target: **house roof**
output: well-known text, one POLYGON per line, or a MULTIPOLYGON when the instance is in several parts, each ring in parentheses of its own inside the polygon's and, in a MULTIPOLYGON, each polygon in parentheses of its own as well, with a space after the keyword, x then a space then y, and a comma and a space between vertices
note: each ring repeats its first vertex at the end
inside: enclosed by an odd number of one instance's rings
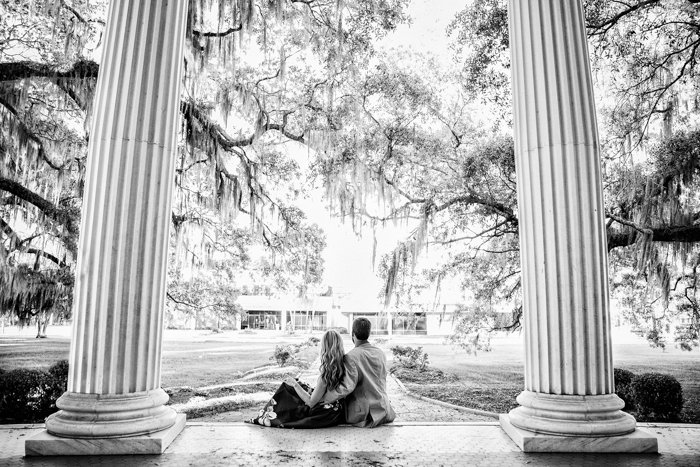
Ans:
POLYGON ((307 298, 291 297, 276 297, 260 295, 242 295, 237 298, 237 302, 245 311, 330 311, 333 305, 333 301, 332 297, 311 297, 307 298))

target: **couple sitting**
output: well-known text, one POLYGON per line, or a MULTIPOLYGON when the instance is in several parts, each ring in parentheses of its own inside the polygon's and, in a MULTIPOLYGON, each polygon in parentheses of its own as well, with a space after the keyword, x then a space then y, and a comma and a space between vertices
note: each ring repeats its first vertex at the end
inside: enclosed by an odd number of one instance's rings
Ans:
POLYGON ((256 418, 246 421, 250 423, 281 428, 321 428, 347 423, 362 427, 373 427, 394 421, 395 416, 386 392, 386 358, 382 350, 369 344, 368 340, 372 324, 365 318, 358 318, 353 321, 352 337, 355 348, 345 355, 342 339, 338 332, 330 330, 325 333, 321 342, 320 375, 312 392, 309 387, 295 379, 290 377, 285 380, 256 418))

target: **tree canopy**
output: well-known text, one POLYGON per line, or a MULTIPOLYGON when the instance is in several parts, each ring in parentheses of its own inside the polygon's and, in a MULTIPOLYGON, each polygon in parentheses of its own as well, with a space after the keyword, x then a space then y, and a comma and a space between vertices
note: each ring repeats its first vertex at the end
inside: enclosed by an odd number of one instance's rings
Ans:
MULTIPOLYGON (((407 21, 407 0, 273 0, 190 1, 172 231, 170 300, 174 307, 233 309, 216 296, 234 296, 253 282, 275 290, 304 295, 322 283, 324 239, 323 229, 308 223, 299 201, 322 184, 330 208, 359 232, 375 232, 389 223, 406 223, 412 232, 389 254, 377 259, 386 307, 408 312, 425 308, 425 296, 439 297, 442 283, 457 281, 464 297, 454 341, 472 350, 488 348, 488 330, 518 328, 521 319, 518 220, 513 144, 506 0, 474 0, 458 13, 448 28, 454 62, 448 63, 404 49, 376 50, 377 40, 407 21), (195 279, 192 270, 207 270, 195 279)), ((627 319, 656 345, 663 345, 669 323, 679 322, 673 337, 682 348, 697 347, 700 318, 696 292, 700 234, 699 178, 700 140, 697 67, 700 21, 696 0, 639 0, 627 2, 584 1, 601 134, 607 227, 613 297, 627 319)), ((0 218, 2 230, 0 285, 4 291, 2 308, 25 319, 61 304, 69 307, 91 108, 106 12, 104 0, 14 1, 0 5, 0 218)))
MULTIPOLYGON (((226 261, 229 284, 235 282, 232 268, 268 283, 276 290, 304 294, 323 277, 324 232, 306 221, 305 213, 295 205, 307 190, 296 183, 304 170, 293 156, 301 151, 324 151, 337 115, 343 108, 343 96, 334 94, 338 83, 351 79, 356 66, 372 53, 372 41, 404 20, 402 0, 344 2, 328 1, 224 1, 190 2, 187 31, 188 47, 181 108, 182 120, 172 218, 173 242, 171 268, 211 268, 226 261), (260 244, 264 249, 250 254, 260 244)), ((93 95, 99 68, 99 52, 104 30, 107 1, 14 1, 2 4, 0 14, 0 174, 2 238, 0 281, 3 313, 12 312, 24 320, 56 308, 55 303, 70 301, 93 95)), ((172 280, 175 288, 183 288, 181 274, 172 280)), ((230 287, 231 295, 241 291, 243 281, 230 287)), ((69 315, 70 304, 62 310, 69 315)))
MULTIPOLYGON (((697 66, 700 24, 697 1, 639 1, 630 3, 585 1, 585 7, 601 134, 608 242, 611 259, 613 296, 627 318, 656 345, 662 345, 671 322, 680 323, 673 338, 683 348, 697 347, 700 318, 696 295, 696 279, 700 234, 700 207, 697 193, 699 116, 697 66), (630 294, 630 288, 643 289, 644 293, 630 294)), ((505 208, 487 213, 483 211, 452 210, 448 226, 484 226, 482 231, 454 236, 461 244, 444 266, 424 272, 429 277, 455 273, 465 278, 465 287, 472 291, 479 312, 468 313, 460 327, 473 337, 493 329, 518 327, 520 316, 517 226, 512 145, 508 139, 512 123, 507 2, 500 0, 475 0, 459 13, 448 27, 460 72, 461 88, 467 101, 481 103, 497 117, 485 138, 478 140, 474 132, 465 138, 464 153, 455 159, 465 162, 459 183, 489 190, 491 205, 505 208), (513 305, 512 322, 504 323, 495 308, 503 308, 504 301, 513 305)), ((437 219, 430 241, 444 244, 437 219)), ((479 347, 472 338, 463 341, 468 348, 479 347)), ((444 176, 439 178, 440 187, 449 185, 444 176)))

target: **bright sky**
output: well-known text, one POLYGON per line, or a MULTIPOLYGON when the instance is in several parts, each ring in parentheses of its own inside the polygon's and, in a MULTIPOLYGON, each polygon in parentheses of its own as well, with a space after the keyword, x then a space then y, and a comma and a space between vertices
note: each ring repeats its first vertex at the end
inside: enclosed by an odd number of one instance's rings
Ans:
MULTIPOLYGON (((332 219, 320 202, 314 201, 306 209, 311 221, 323 226, 327 234, 327 248, 325 254, 325 282, 337 292, 349 293, 354 306, 376 309, 377 298, 382 282, 373 270, 371 262, 373 237, 370 229, 360 238, 354 235, 350 226, 339 224, 337 219, 332 219)), ((467 0, 412 0, 408 10, 413 24, 400 26, 396 31, 382 40, 378 46, 386 50, 396 47, 406 47, 418 52, 435 55, 446 61, 450 60, 449 43, 445 29, 456 13, 465 7, 467 0)), ((385 253, 391 251, 396 243, 408 235, 410 228, 388 228, 378 233, 377 261, 385 253)))
POLYGON ((379 45, 387 48, 405 46, 426 54, 431 53, 438 56, 442 56, 445 61, 450 60, 448 42, 445 30, 457 12, 461 11, 471 0, 411 0, 408 11, 412 20, 410 25, 402 25, 392 34, 387 36, 379 45))

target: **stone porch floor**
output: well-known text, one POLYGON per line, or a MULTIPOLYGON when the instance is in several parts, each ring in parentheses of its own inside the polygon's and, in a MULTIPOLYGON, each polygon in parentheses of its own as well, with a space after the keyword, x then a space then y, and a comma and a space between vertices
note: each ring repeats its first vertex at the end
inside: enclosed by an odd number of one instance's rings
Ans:
POLYGON ((24 458, 24 439, 41 430, 41 425, 0 425, 0 466, 199 466, 237 465, 370 466, 441 466, 469 465, 500 466, 535 465, 551 466, 572 465, 589 465, 599 467, 609 465, 632 466, 700 466, 700 425, 672 425, 640 424, 640 428, 657 435, 660 454, 523 454, 495 422, 453 423, 404 422, 374 429, 340 427, 316 430, 285 430, 265 428, 238 423, 204 423, 190 422, 162 456, 125 456, 24 458))

